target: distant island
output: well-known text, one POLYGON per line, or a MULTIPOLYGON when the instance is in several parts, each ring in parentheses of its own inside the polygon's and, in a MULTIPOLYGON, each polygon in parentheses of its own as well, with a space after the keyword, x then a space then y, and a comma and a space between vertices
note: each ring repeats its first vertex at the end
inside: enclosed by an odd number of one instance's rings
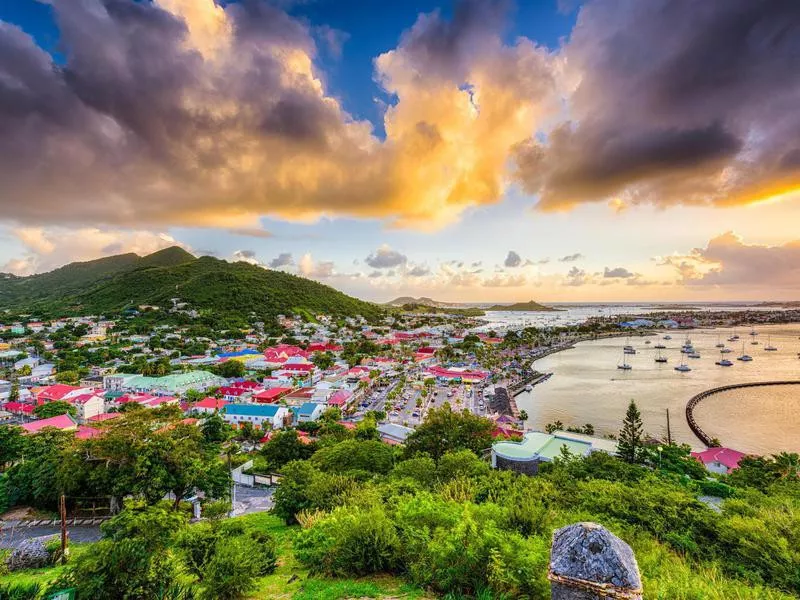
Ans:
POLYGON ((537 302, 531 300, 526 302, 520 302, 506 305, 498 304, 485 308, 486 311, 517 311, 521 312, 525 311, 536 312, 553 312, 564 310, 543 305, 537 302))
POLYGON ((387 306, 400 307, 407 305, 419 305, 433 307, 446 307, 451 306, 453 304, 437 301, 427 297, 422 297, 416 298, 409 296, 402 296, 385 303, 387 306))

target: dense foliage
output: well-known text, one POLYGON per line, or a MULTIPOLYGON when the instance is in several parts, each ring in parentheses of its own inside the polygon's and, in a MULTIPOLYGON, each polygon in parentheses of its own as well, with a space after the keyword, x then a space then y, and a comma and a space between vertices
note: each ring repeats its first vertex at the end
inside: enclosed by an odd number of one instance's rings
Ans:
MULTIPOLYGON (((387 573, 402 574, 414 583, 440 592, 466 596, 547 598, 549 593, 546 577, 550 539, 553 529, 576 521, 592 520, 606 526, 633 545, 643 572, 646 598, 785 598, 800 592, 800 484, 791 455, 747 462, 741 475, 710 480, 701 465, 689 456, 688 446, 664 445, 660 453, 643 447, 636 457, 646 465, 633 464, 598 452, 584 459, 567 455, 544 467, 536 478, 491 469, 471 448, 469 435, 434 458, 423 452, 378 453, 370 442, 351 439, 319 449, 310 459, 291 462, 282 467, 283 479, 275 495, 275 512, 289 523, 298 522, 303 526, 294 544, 296 556, 313 572, 334 577, 387 573), (698 499, 710 494, 728 498, 718 510, 698 499)), ((468 416, 451 413, 454 426, 468 416)))
POLYGON ((360 316, 373 320, 383 315, 385 310, 377 305, 356 299, 325 285, 301 277, 240 262, 233 264, 209 257, 195 258, 179 248, 170 248, 142 258, 130 254, 111 257, 84 263, 74 263, 52 272, 28 277, 0 278, 0 308, 34 310, 45 315, 70 314, 111 314, 142 305, 151 305, 172 308, 171 299, 176 297, 201 313, 211 311, 219 317, 233 317, 245 323, 253 316, 269 322, 288 310, 312 317, 318 314, 341 316, 360 316))

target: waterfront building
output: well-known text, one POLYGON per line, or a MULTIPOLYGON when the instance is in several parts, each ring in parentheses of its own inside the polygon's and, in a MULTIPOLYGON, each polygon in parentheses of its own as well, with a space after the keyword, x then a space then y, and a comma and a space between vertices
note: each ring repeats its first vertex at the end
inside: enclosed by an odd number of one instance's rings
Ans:
POLYGON ((713 447, 701 452, 692 452, 691 456, 703 463, 707 470, 713 473, 722 474, 727 474, 736 469, 740 461, 746 454, 731 448, 713 447))
POLYGON ((521 442, 504 441, 493 444, 491 451, 491 463, 494 468, 505 469, 530 475, 538 473, 540 463, 549 462, 560 456, 564 447, 573 455, 584 457, 595 451, 602 451, 611 454, 616 454, 618 442, 591 436, 561 431, 556 431, 551 434, 533 431, 525 434, 521 442))

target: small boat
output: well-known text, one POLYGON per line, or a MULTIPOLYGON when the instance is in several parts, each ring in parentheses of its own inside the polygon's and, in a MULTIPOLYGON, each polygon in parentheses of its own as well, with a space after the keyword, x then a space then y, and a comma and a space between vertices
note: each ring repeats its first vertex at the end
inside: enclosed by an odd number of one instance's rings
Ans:
POLYGON ((524 389, 527 392, 531 392, 533 388, 532 387, 530 384, 528 385, 526 385, 524 389))
POLYGON ((654 348, 659 349, 666 349, 666 346, 663 344, 660 343, 656 345, 655 344, 654 348))
POLYGON ((632 366, 628 363, 626 362, 625 357, 625 353, 623 353, 623 359, 622 363, 617 365, 617 368, 623 370, 631 370, 632 366))
POLYGON ((752 342, 751 340, 751 345, 759 345, 759 342, 757 340, 753 340, 752 342))
POLYGON ((684 354, 691 354, 695 353, 695 350, 692 345, 685 345, 681 348, 681 352, 684 354))
POLYGON ((646 340, 645 343, 647 345, 651 344, 651 341, 650 340, 646 340))
POLYGON ((753 328, 750 333, 751 336, 757 336, 758 334, 755 330, 754 328, 753 328))
POLYGON ((714 346, 717 348, 724 348, 725 346, 725 344, 721 342, 720 337, 719 335, 718 337, 718 341, 716 345, 714 346))
POLYGON ((733 362, 723 357, 722 353, 721 352, 720 359, 720 360, 715 362, 715 364, 719 366, 728 367, 733 366, 733 362))
POLYGON ((630 347, 627 347, 623 349, 624 354, 633 355, 637 354, 636 353, 636 351, 634 348, 630 347))
POLYGON ((700 354, 696 352, 691 352, 693 353, 688 353, 687 356, 689 358, 696 359, 700 359, 701 357, 701 355, 700 354))
POLYGON ((767 345, 763 347, 765 351, 778 351, 777 347, 773 346, 770 341, 770 336, 768 336, 767 345))
POLYGON ((723 354, 731 353, 732 351, 731 349, 726 347, 722 347, 720 351, 723 354))
POLYGON ((666 335, 662 337, 664 338, 662 339, 666 340, 670 340, 673 338, 669 335, 666 335))
POLYGON ((673 368, 677 371, 680 372, 690 372, 691 368, 686 364, 682 362, 681 364, 673 368))
POLYGON ((753 360, 753 358, 749 355, 743 353, 741 356, 737 357, 737 360, 744 362, 749 362, 753 360))
POLYGON ((663 356, 660 350, 655 358, 655 362, 658 363, 667 363, 667 358, 663 356))

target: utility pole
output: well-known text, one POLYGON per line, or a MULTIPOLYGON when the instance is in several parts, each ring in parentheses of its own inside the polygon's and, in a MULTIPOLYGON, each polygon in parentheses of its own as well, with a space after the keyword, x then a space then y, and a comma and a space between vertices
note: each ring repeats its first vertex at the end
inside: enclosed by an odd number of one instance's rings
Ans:
POLYGON ((66 563, 67 536, 66 519, 66 512, 65 495, 62 493, 60 497, 59 506, 61 529, 61 560, 62 564, 66 563))
POLYGON ((667 431, 668 445, 672 445, 670 422, 669 410, 667 407, 666 411, 667 425, 667 431))

